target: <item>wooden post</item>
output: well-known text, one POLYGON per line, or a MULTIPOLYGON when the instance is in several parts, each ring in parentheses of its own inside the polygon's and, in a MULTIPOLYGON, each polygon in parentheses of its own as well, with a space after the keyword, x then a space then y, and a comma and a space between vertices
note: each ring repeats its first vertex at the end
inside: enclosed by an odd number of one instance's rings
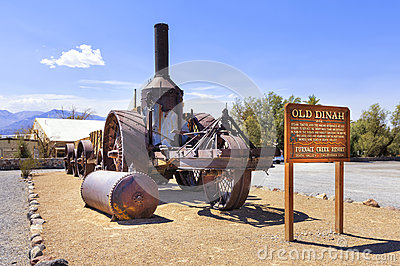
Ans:
POLYGON ((288 241, 292 241, 294 240, 293 229, 293 196, 293 163, 285 163, 285 218, 285 240, 288 241))
POLYGON ((335 229, 336 233, 343 233, 344 209, 343 199, 344 197, 344 162, 335 162, 335 229))

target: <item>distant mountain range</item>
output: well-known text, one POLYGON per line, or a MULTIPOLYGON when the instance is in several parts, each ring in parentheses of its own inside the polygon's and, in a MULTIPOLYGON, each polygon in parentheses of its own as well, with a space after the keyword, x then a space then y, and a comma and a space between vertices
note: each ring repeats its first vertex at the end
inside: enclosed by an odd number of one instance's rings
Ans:
MULTIPOLYGON (((22 129, 30 129, 34 122, 35 118, 60 118, 61 110, 54 109, 48 112, 34 111, 23 111, 15 113, 12 113, 6 110, 0 110, 0 135, 12 135, 21 130, 22 129)), ((96 115, 92 115, 89 120, 97 120, 104 121, 106 118, 96 115)), ((69 116, 72 112, 63 110, 64 115, 69 116)), ((78 112, 76 114, 80 115, 83 113, 78 112)))

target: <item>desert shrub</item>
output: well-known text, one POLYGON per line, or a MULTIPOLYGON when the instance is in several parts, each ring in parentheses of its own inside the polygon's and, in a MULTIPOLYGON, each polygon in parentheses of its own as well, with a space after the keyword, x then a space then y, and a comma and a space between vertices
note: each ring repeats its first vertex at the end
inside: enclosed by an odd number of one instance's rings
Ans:
POLYGON ((21 159, 20 162, 21 177, 25 177, 29 176, 34 168, 37 167, 38 163, 37 160, 36 160, 32 158, 29 158, 25 159, 21 159))

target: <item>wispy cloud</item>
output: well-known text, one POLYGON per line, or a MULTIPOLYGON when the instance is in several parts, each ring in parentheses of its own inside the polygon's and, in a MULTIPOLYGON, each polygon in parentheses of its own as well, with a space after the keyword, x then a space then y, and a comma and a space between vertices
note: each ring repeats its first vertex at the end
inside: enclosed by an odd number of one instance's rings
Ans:
POLYGON ((88 98, 72 95, 50 94, 31 94, 29 95, 24 95, 0 97, 0 103, 1 109, 5 109, 14 112, 26 110, 48 111, 52 109, 60 109, 61 107, 68 108, 72 106, 72 105, 79 109, 85 109, 90 108, 96 112, 96 114, 104 116, 112 109, 127 109, 130 99, 119 100, 97 99, 88 98))
POLYGON ((192 88, 188 88, 188 90, 197 91, 203 91, 215 89, 218 87, 215 86, 207 86, 203 87, 198 87, 192 88))
POLYGON ((201 98, 219 98, 224 97, 224 95, 220 95, 208 94, 196 92, 185 92, 185 95, 195 96, 201 98))
POLYGON ((227 98, 234 99, 238 97, 238 95, 233 93, 232 93, 228 95, 227 94, 227 98))
POLYGON ((122 86, 139 87, 142 85, 139 83, 125 81, 111 80, 80 80, 79 83, 84 84, 94 84, 103 85, 122 86))
POLYGON ((93 65, 97 65, 104 66, 105 63, 101 55, 100 49, 93 50, 90 45, 83 44, 75 48, 82 50, 80 51, 73 49, 66 52, 62 52, 62 54, 59 58, 55 58, 52 56, 48 59, 46 58, 41 60, 40 63, 47 65, 51 68, 55 68, 57 64, 57 66, 65 66, 73 68, 88 68, 93 65))

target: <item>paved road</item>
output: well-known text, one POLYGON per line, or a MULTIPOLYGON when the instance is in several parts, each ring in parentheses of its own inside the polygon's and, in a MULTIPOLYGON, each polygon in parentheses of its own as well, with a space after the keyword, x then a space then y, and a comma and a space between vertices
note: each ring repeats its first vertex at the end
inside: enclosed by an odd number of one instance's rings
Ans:
MULTIPOLYGON (((345 164, 345 196, 357 201, 363 201, 369 198, 373 198, 382 206, 394 206, 400 208, 400 162, 350 162, 345 164)), ((294 191, 308 194, 313 193, 326 193, 329 197, 334 195, 334 163, 304 163, 302 164, 294 164, 294 191)), ((276 167, 269 170, 269 176, 266 176, 264 172, 253 172, 253 185, 261 185, 270 188, 278 188, 283 189, 284 183, 284 165, 279 163, 276 167)))
POLYGON ((20 171, 0 171, 0 235, 0 265, 8 265, 12 264, 21 265, 28 265, 28 247, 29 243, 28 239, 29 235, 29 223, 26 217, 28 207, 27 196, 28 194, 26 185, 20 177, 20 171))

